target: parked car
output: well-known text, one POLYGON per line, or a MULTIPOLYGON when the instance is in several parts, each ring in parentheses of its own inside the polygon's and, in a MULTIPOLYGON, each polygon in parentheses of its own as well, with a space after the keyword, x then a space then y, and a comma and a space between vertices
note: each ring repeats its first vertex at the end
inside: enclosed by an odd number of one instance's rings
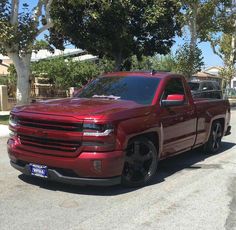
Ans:
POLYGON ((214 81, 211 81, 206 80, 202 81, 192 81, 188 82, 192 95, 195 98, 209 98, 222 99, 223 95, 222 91, 218 82, 214 81))
POLYGON ((142 186, 147 184, 155 175, 158 165, 158 161, 177 154, 202 146, 209 153, 217 153, 220 149, 222 136, 230 134, 230 106, 228 100, 193 99, 187 83, 182 76, 170 73, 138 72, 114 72, 97 78, 84 87, 76 97, 72 98, 43 101, 24 106, 17 106, 11 111, 9 125, 11 132, 8 142, 8 151, 11 165, 18 170, 27 175, 35 176, 66 183, 93 185, 112 185, 121 183, 125 186, 142 186))

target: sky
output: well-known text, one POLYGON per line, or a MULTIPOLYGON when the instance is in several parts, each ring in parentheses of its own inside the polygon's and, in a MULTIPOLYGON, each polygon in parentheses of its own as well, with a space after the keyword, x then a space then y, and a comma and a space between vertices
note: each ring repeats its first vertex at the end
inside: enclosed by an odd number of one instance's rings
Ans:
MULTIPOLYGON (((204 67, 206 68, 212 66, 222 66, 223 64, 222 60, 216 55, 213 52, 209 42, 202 42, 198 44, 198 47, 201 49, 203 58, 204 58, 204 67)), ((181 46, 184 42, 183 38, 175 37, 175 43, 171 49, 172 53, 175 53, 179 46, 181 46)), ((30 7, 36 6, 38 0, 22 1, 22 0, 20 1, 21 3, 26 2, 30 5, 30 7)))
MULTIPOLYGON (((200 42, 202 43, 198 43, 198 47, 201 49, 204 63, 204 65, 203 69, 212 66, 223 66, 223 61, 215 54, 213 52, 209 42, 200 42)), ((172 48, 172 52, 175 53, 179 46, 183 45, 184 41, 184 39, 179 37, 175 37, 175 43, 172 48)))

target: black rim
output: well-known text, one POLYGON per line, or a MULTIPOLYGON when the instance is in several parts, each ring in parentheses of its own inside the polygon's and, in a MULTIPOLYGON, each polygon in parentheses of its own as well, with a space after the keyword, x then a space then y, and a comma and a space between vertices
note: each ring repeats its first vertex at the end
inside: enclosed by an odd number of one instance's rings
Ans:
POLYGON ((126 156, 123 175, 127 181, 134 182, 138 182, 146 180, 155 172, 155 160, 154 162, 156 152, 153 149, 151 145, 147 142, 134 141, 133 143, 128 146, 126 156))
POLYGON ((212 147, 214 151, 218 150, 220 146, 222 135, 222 130, 221 125, 220 123, 216 123, 212 131, 212 147))

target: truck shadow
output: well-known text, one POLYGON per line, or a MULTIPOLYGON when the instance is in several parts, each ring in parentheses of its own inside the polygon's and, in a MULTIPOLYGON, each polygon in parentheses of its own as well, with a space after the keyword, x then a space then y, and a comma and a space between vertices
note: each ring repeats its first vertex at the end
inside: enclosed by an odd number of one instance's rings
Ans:
MULTIPOLYGON (((216 155, 208 155, 204 153, 201 150, 197 149, 195 150, 189 151, 179 155, 163 160, 159 163, 158 171, 155 177, 152 182, 149 186, 164 182, 166 178, 171 176, 174 174, 184 170, 212 169, 220 169, 222 165, 218 164, 201 164, 204 160, 208 158, 216 155)), ((45 189, 55 191, 59 191, 68 193, 72 193, 80 195, 108 196, 114 196, 119 195, 137 190, 143 188, 124 188, 120 185, 108 187, 83 186, 79 186, 69 185, 51 181, 43 180, 35 177, 31 177, 22 174, 17 177, 23 181, 29 184, 45 189)), ((223 142, 222 145, 222 151, 219 153, 217 155, 222 154, 236 145, 235 143, 223 142)))
POLYGON ((159 163, 158 174, 151 184, 152 185, 158 183, 164 182, 166 178, 170 176, 183 170, 188 170, 209 169, 218 169, 222 168, 221 164, 216 164, 218 163, 212 164, 203 164, 204 160, 208 158, 223 154, 225 150, 226 151, 232 148, 236 145, 236 143, 226 142, 222 142, 222 147, 220 152, 216 154, 212 155, 204 153, 204 151, 200 148, 185 152, 179 155, 168 158, 164 160, 159 163))

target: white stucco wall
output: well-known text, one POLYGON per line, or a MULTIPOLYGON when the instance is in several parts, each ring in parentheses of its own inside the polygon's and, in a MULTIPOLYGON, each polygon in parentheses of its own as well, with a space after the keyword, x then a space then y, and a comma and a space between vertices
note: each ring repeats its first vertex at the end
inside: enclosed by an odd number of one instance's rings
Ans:
POLYGON ((236 77, 234 77, 231 81, 231 88, 236 88, 236 77))

